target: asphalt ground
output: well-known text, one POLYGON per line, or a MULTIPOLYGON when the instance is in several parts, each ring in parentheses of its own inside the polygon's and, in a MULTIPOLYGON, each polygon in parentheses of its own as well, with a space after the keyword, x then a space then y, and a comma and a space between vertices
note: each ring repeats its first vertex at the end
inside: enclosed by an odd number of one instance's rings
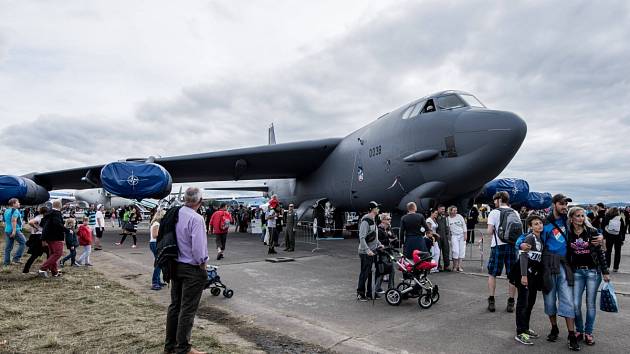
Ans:
MULTIPOLYGON (((429 309, 421 309, 415 299, 406 300, 398 307, 390 306, 382 299, 375 302, 357 302, 355 296, 359 267, 356 239, 319 241, 319 250, 312 252, 315 245, 296 242, 296 252, 282 252, 280 246, 278 256, 294 257, 294 262, 276 263, 267 262, 267 249, 256 235, 229 233, 225 258, 219 261, 213 260, 216 253, 214 239, 211 235, 207 241, 212 264, 218 265, 220 278, 235 293, 233 298, 214 297, 205 292, 202 305, 215 306, 253 325, 339 352, 450 353, 487 353, 512 352, 543 353, 568 351, 566 344, 566 327, 560 318, 561 341, 549 343, 543 338, 535 340, 535 345, 527 347, 515 342, 515 315, 505 312, 507 297, 507 280, 500 278, 497 282, 497 313, 487 312, 487 278, 481 269, 479 243, 468 248, 470 260, 464 262, 465 273, 439 273, 430 275, 430 279, 440 287, 441 300, 429 309)), ((598 311, 594 334, 597 344, 593 347, 583 346, 582 352, 603 352, 618 353, 627 352, 628 341, 625 330, 630 324, 630 316, 625 310, 630 298, 621 294, 630 294, 630 263, 628 247, 622 249, 623 256, 620 272, 611 276, 617 289, 621 312, 614 314, 598 311)), ((148 246, 148 235, 146 231, 138 231, 138 248, 132 249, 129 237, 123 246, 113 246, 119 237, 116 230, 107 230, 103 239, 107 257, 99 257, 100 251, 95 253, 93 261, 97 267, 99 260, 111 262, 110 267, 118 266, 121 272, 132 273, 149 288, 153 258, 148 246)), ((539 293, 537 303, 532 315, 531 328, 545 337, 549 329, 549 322, 543 311, 543 296, 539 293)), ((484 237, 484 255, 489 255, 489 237, 484 237)), ((163 296, 169 295, 162 289, 163 296)))

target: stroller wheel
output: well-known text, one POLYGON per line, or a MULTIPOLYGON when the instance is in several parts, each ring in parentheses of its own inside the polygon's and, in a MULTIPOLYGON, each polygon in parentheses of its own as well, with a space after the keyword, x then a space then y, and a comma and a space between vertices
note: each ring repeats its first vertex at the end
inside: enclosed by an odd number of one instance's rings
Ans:
POLYGON ((432 292, 431 297, 432 303, 437 303, 439 301, 440 297, 440 296, 439 292, 432 292))
POLYGON ((229 290, 227 289, 223 291, 223 296, 226 298, 230 298, 232 297, 234 292, 232 291, 234 290, 229 290))
POLYGON ((219 288, 214 287, 213 289, 212 287, 210 291, 213 296, 217 296, 221 293, 221 289, 219 288))
POLYGON ((429 293, 423 295, 418 298, 418 303, 421 308, 427 309, 431 307, 433 303, 432 301, 431 294, 429 293))
POLYGON ((432 291, 431 290, 432 298, 432 302, 434 303, 438 302, 440 298, 438 285, 434 285, 432 291))
POLYGON ((386 293, 385 295, 386 301, 388 304, 393 306, 397 306, 401 303, 402 299, 402 295, 399 290, 393 289, 389 289, 386 293))
POLYGON ((402 293, 405 289, 409 288, 409 285, 406 283, 403 282, 399 284, 396 289, 401 293, 403 299, 405 299, 409 298, 409 294, 411 293, 402 293))

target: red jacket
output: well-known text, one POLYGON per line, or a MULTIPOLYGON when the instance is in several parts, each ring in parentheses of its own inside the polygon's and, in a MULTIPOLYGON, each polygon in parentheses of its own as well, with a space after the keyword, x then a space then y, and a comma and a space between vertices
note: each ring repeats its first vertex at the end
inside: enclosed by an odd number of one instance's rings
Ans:
POLYGON ((209 230, 214 234, 224 234, 228 233, 229 224, 232 220, 229 212, 222 210, 218 210, 212 214, 209 225, 209 230), (227 223, 228 227, 225 227, 227 223))
POLYGON ((77 233, 78 237, 79 245, 84 246, 91 245, 92 243, 92 232, 88 225, 84 225, 83 224, 79 226, 77 233))

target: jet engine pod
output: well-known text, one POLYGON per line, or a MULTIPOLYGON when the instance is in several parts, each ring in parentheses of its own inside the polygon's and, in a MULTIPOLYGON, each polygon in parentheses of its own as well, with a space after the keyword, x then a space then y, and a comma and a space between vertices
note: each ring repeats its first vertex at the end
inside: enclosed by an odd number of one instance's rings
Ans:
POLYGON ((509 178, 502 179, 496 179, 487 183, 482 190, 477 200, 491 202, 493 195, 497 192, 504 191, 508 193, 510 198, 510 204, 519 204, 524 202, 527 200, 529 192, 529 185, 527 181, 521 179, 509 178))
POLYGON ((105 165, 101 170, 100 178, 103 188, 114 195, 126 198, 140 200, 146 198, 162 199, 170 194, 172 187, 172 179, 168 171, 158 164, 132 161, 126 161, 124 162, 115 162, 105 165))
POLYGON ((552 196, 550 193, 530 192, 528 195, 527 199, 524 204, 524 205, 530 209, 539 210, 546 209, 552 205, 552 196))
POLYGON ((30 179, 18 176, 4 175, 0 175, 0 204, 5 205, 7 204, 9 199, 14 198, 19 199, 20 203, 24 205, 35 205, 42 204, 49 200, 50 196, 47 190, 30 179))

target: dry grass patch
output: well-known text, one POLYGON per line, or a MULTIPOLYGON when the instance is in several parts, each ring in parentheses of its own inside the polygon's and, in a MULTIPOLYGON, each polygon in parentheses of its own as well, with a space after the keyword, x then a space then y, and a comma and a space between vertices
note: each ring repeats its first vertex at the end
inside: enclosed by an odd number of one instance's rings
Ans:
MULTIPOLYGON (((35 274, 21 274, 21 266, 12 265, 0 273, 0 353, 161 353, 163 349, 166 309, 114 282, 109 281, 100 274, 88 268, 74 268, 66 267, 63 278, 38 278, 35 274)), ((206 331, 195 327, 192 341, 196 348, 218 353, 225 352, 233 352, 234 348, 223 347, 206 331)), ((31 270, 39 268, 37 262, 31 270)), ((5 248, 0 240, 0 250, 5 248)))

